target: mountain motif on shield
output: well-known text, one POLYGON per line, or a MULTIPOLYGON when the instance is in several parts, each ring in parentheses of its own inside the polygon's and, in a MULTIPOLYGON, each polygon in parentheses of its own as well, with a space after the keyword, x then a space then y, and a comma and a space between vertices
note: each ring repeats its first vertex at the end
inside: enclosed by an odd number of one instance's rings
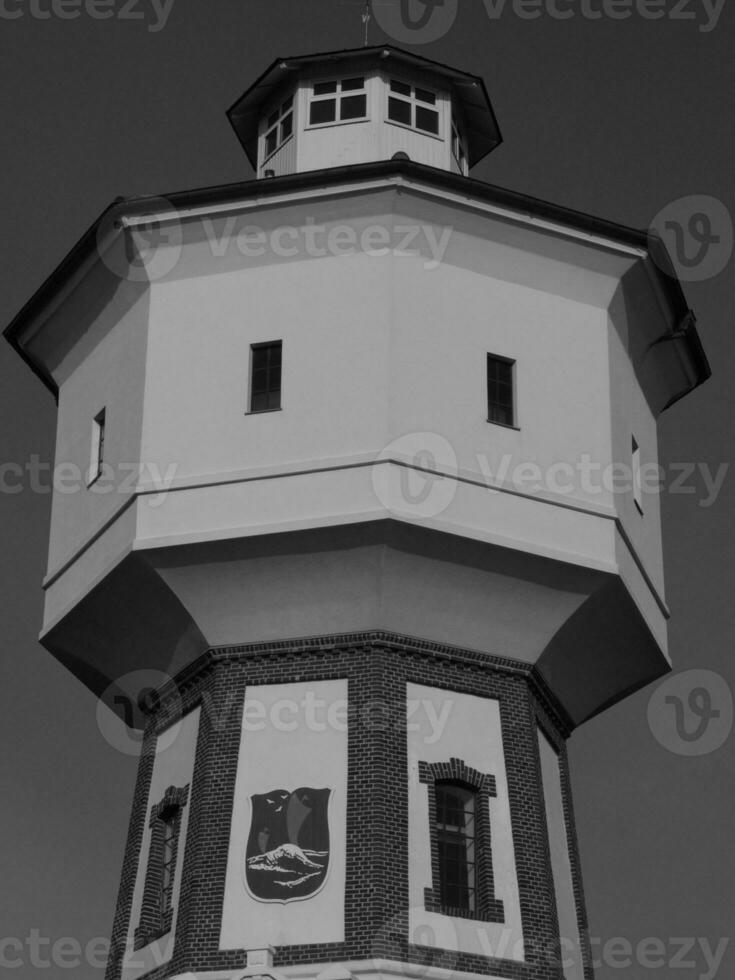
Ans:
POLYGON ((311 897, 320 889, 326 878, 329 863, 330 849, 328 818, 328 806, 331 790, 302 787, 291 792, 281 789, 251 796, 252 819, 246 851, 245 874, 248 890, 257 900, 284 902, 311 897))

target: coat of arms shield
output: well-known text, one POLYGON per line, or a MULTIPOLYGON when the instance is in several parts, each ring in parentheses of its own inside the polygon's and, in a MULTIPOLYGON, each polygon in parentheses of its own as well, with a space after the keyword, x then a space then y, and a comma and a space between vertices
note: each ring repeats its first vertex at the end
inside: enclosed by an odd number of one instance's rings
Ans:
POLYGON ((311 897, 323 886, 327 874, 330 852, 328 809, 331 790, 302 787, 293 791, 279 789, 268 793, 251 795, 251 826, 246 850, 245 877, 247 888, 254 898, 261 901, 285 902, 311 897))

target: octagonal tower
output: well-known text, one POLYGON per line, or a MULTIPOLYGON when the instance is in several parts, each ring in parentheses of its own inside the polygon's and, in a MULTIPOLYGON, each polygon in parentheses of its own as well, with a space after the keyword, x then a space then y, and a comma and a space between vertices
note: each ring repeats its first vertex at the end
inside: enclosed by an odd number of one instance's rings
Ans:
POLYGON ((145 735, 108 969, 108 980, 179 977, 224 980, 256 975, 323 980, 427 974, 577 980, 592 976, 564 743, 576 725, 668 670, 659 504, 638 477, 657 457, 656 418, 710 374, 690 312, 659 243, 636 231, 477 182, 466 171, 501 141, 483 81, 391 47, 277 60, 228 113, 258 176, 255 182, 114 203, 5 332, 59 400, 57 458, 83 475, 77 492, 54 492, 42 643, 130 725, 141 720, 130 706, 147 677, 145 735))

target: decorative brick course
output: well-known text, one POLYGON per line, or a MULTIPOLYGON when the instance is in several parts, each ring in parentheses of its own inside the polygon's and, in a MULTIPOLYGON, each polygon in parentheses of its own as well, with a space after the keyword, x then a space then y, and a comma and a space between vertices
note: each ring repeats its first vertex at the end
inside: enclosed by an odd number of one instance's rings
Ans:
MULTIPOLYGON (((146 980, 161 980, 189 971, 245 969, 247 951, 218 949, 244 701, 248 686, 347 679, 349 703, 345 942, 277 947, 273 965, 339 962, 376 957, 443 966, 518 980, 557 980, 561 979, 558 926, 542 792, 536 726, 539 716, 552 731, 564 761, 563 740, 570 731, 570 723, 528 664, 377 631, 364 633, 211 650, 163 689, 156 715, 150 720, 134 802, 107 980, 120 980, 120 950, 129 932, 132 893, 147 804, 151 739, 198 705, 202 710, 191 794, 173 959, 149 973, 146 980), (524 962, 436 949, 412 943, 408 931, 408 771, 406 725, 406 685, 410 682, 499 701, 526 957, 524 962)), ((581 899, 578 860, 573 852, 572 864, 577 890, 581 899)))

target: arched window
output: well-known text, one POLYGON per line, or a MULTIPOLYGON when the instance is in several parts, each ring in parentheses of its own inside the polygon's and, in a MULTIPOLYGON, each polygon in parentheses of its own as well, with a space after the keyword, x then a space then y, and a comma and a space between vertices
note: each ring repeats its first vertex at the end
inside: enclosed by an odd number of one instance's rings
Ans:
POLYGON ((496 795, 496 783, 493 775, 476 770, 457 757, 444 762, 418 761, 419 781, 428 785, 428 824, 431 858, 431 886, 425 889, 425 909, 452 917, 499 923, 505 922, 503 900, 495 897, 489 800, 496 795))
POLYGON ((477 903, 476 824, 476 792, 453 781, 439 781, 435 784, 436 804, 436 836, 438 848, 440 901, 443 906, 464 910, 471 913, 476 911, 477 903))
POLYGON ((170 932, 173 927, 175 887, 180 851, 180 839, 183 811, 188 801, 190 787, 177 788, 172 786, 167 789, 162 800, 151 809, 149 821, 150 832, 147 867, 144 881, 140 920, 134 934, 134 949, 140 949, 170 932))

